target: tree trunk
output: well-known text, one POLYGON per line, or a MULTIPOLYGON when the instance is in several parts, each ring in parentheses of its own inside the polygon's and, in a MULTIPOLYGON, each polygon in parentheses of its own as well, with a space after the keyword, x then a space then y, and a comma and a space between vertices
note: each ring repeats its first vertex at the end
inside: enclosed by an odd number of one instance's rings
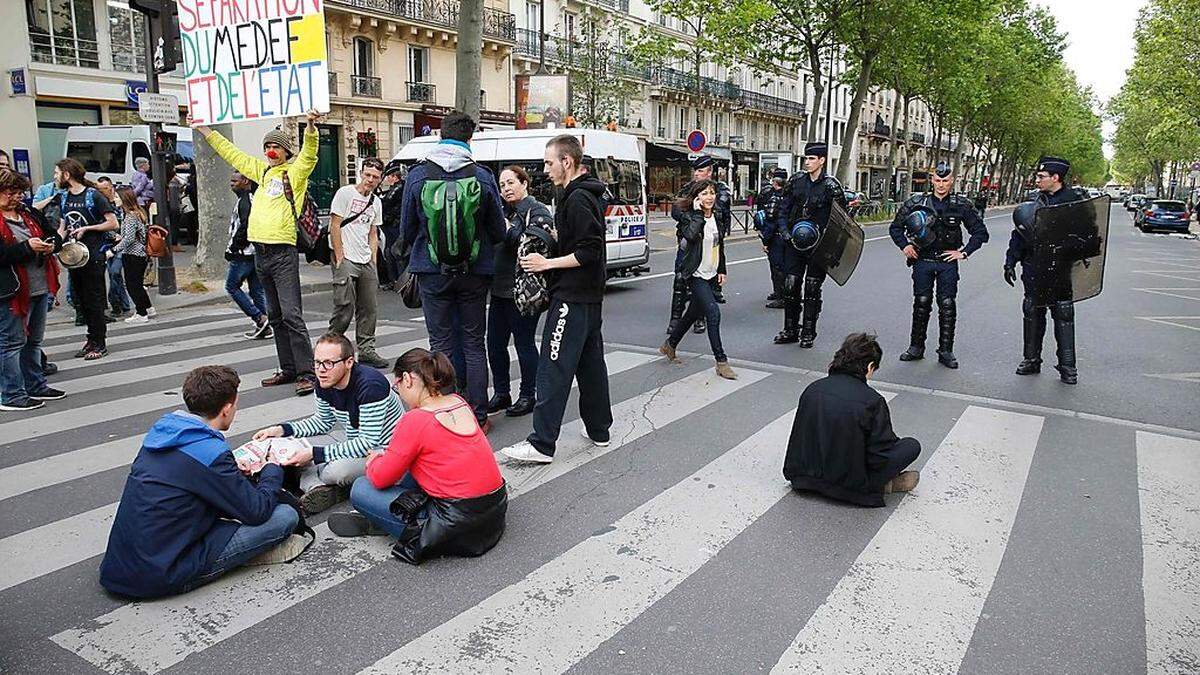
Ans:
POLYGON ((952 156, 954 157, 952 169, 956 175, 964 175, 963 165, 964 149, 967 123, 964 119, 957 136, 957 147, 952 156))
POLYGON ((907 134, 906 130, 901 131, 900 116, 900 110, 902 103, 902 98, 898 92, 898 86, 894 86, 893 90, 895 97, 893 105, 891 120, 892 124, 889 146, 888 169, 887 173, 888 179, 882 197, 882 201, 888 201, 893 197, 896 172, 896 165, 898 156, 900 140, 907 134))
POLYGON ((869 89, 874 53, 866 53, 861 60, 859 76, 857 81, 845 132, 842 139, 842 145, 836 177, 844 185, 848 184, 848 175, 861 117, 862 104, 869 89))
POLYGON ((935 165, 940 158, 940 153, 942 132, 941 115, 933 115, 934 134, 930 164, 935 165))
POLYGON ((819 50, 820 46, 812 44, 810 40, 805 39, 808 52, 810 70, 813 75, 813 88, 814 92, 813 109, 809 115, 808 128, 805 141, 810 142, 818 138, 819 128, 819 116, 824 95, 825 87, 822 83, 822 75, 820 54, 819 50))
POLYGON ((456 92, 455 96, 456 108, 478 122, 481 104, 482 35, 484 0, 460 0, 458 23, 458 38, 456 50, 456 92))
POLYGON ((911 142, 911 133, 910 129, 911 121, 911 104, 914 96, 906 94, 904 97, 904 110, 903 114, 905 134, 904 145, 906 150, 905 159, 907 183, 900 188, 897 199, 902 200, 907 199, 911 191, 913 169, 914 171, 913 152, 911 142))
MULTIPOLYGON (((230 215, 236 198, 229 188, 229 177, 232 170, 226 162, 216 155, 207 142, 203 141, 200 135, 196 134, 197 141, 194 146, 197 187, 197 216, 198 220, 197 247, 193 263, 198 274, 205 279, 218 279, 225 275, 227 264, 224 258, 224 252, 228 244, 230 215)), ((231 124, 218 124, 211 127, 227 138, 232 138, 231 124)))

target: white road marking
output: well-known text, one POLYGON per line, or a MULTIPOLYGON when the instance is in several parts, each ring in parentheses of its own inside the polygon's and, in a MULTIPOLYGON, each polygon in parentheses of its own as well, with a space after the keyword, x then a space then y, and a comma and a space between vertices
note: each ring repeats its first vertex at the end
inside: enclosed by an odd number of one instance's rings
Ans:
POLYGON ((1192 330, 1200 331, 1200 316, 1162 316, 1156 317, 1144 316, 1134 317, 1136 318, 1151 322, 1192 330), (1184 320, 1196 322, 1197 326, 1179 322, 1184 320))
POLYGON ((1200 301, 1200 287, 1162 287, 1160 288, 1133 288, 1133 290, 1183 299, 1187 300, 1200 301), (1195 295, 1188 295, 1180 292, 1189 292, 1195 295))
MULTIPOLYGON (((179 326, 178 321, 188 321, 198 318, 240 316, 249 325, 250 319, 241 314, 240 310, 230 311, 219 311, 211 307, 199 312, 189 312, 161 314, 149 324, 136 325, 118 322, 108 325, 108 333, 112 335, 135 334, 155 325, 157 321, 168 322, 173 326, 179 326)), ((86 326, 75 326, 73 324, 67 325, 56 324, 45 331, 44 339, 54 339, 74 336, 83 337, 86 331, 86 326)), ((72 308, 64 302, 62 306, 52 311, 51 316, 56 312, 71 314, 72 308)), ((192 328, 202 324, 190 324, 192 328)))
POLYGON ((1002 560, 1043 422, 1039 417, 971 406, 967 408, 922 470, 922 480, 914 492, 905 497, 779 660, 772 672, 892 673, 900 670, 909 672, 956 673, 1002 560))
MULTIPOLYGON (((137 341, 150 340, 160 340, 164 338, 218 328, 241 327, 236 333, 239 338, 243 338, 241 334, 250 329, 253 324, 245 316, 230 318, 226 315, 224 319, 195 324, 177 325, 165 328, 156 328, 154 320, 147 324, 140 324, 141 331, 131 330, 107 336, 106 343, 110 349, 114 346, 137 341)), ((75 347, 66 344, 62 345, 43 345, 43 350, 57 354, 67 350, 74 351, 75 347)), ((214 341, 228 336, 214 335, 209 338, 214 341)), ((81 340, 87 338, 83 332, 76 336, 81 340)), ((86 331, 86 327, 82 327, 78 330, 86 331)))

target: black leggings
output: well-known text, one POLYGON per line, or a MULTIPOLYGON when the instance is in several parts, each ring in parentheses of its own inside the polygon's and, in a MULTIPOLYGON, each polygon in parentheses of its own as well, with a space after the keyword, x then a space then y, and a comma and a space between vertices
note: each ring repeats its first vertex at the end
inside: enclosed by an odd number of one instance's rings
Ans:
POLYGON ((686 310, 667 340, 673 347, 678 346, 683 336, 697 320, 705 319, 707 323, 707 333, 715 360, 719 362, 725 362, 727 358, 723 348, 720 333, 720 311, 715 294, 720 287, 716 276, 708 280, 693 276, 686 281, 690 294, 690 300, 686 310))
POLYGON ((144 286, 143 279, 148 263, 148 257, 125 254, 122 256, 124 268, 124 281, 126 289, 134 303, 138 315, 145 316, 152 305, 144 286))

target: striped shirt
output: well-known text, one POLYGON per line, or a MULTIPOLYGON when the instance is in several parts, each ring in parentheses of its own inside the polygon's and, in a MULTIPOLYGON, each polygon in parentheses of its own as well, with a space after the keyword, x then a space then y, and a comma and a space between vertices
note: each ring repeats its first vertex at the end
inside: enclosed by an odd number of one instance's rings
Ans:
POLYGON ((312 416, 296 422, 283 424, 284 436, 309 437, 329 434, 336 426, 346 431, 346 440, 322 447, 314 447, 314 464, 344 459, 365 457, 370 451, 387 447, 392 433, 403 412, 400 401, 383 374, 369 367, 355 364, 352 369, 350 381, 345 389, 326 389, 318 386, 315 397, 316 411, 312 416))

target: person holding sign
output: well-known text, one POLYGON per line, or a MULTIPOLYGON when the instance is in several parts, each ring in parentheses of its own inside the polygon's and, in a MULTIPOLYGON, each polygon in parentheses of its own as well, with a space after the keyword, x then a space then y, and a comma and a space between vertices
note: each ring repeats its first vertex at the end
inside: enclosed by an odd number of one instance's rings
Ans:
POLYGON ((303 205, 310 177, 317 163, 318 133, 315 124, 320 115, 316 110, 309 110, 302 147, 293 162, 294 141, 280 129, 270 130, 263 138, 264 159, 252 156, 236 147, 231 141, 206 126, 189 122, 193 129, 202 135, 217 154, 239 172, 261 187, 254 194, 248 221, 247 238, 254 246, 256 271, 266 293, 268 306, 268 321, 273 330, 280 371, 260 382, 263 387, 294 383, 297 396, 311 394, 317 384, 312 369, 313 353, 303 315, 297 243, 297 209, 303 205))

